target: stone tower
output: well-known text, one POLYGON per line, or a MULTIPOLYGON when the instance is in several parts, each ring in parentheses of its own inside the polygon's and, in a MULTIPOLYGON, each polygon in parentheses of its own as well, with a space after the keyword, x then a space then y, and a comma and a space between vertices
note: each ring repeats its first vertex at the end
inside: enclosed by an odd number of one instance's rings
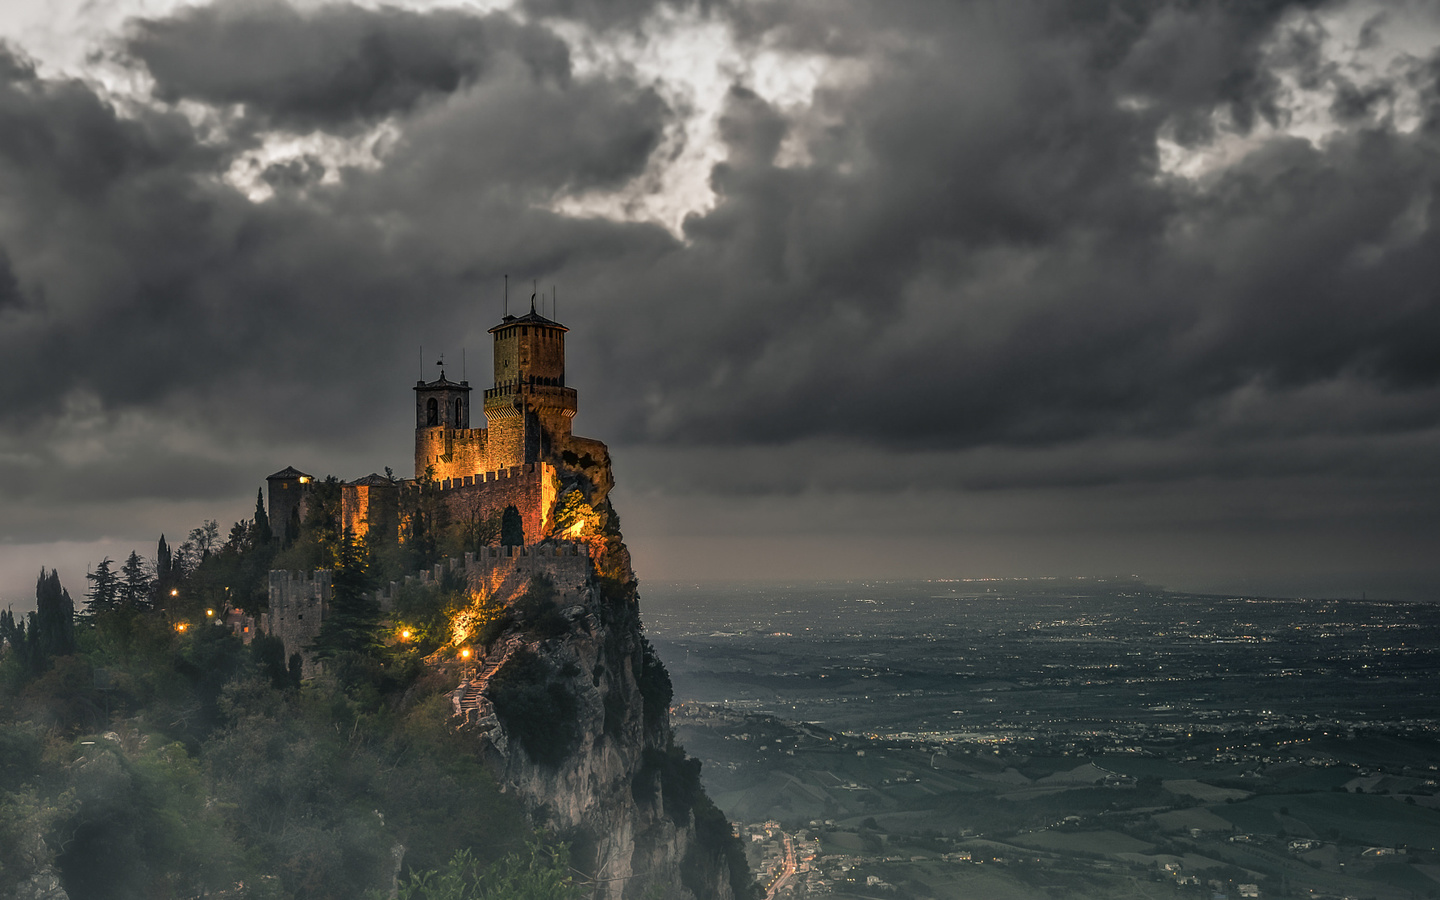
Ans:
POLYGON ((290 466, 267 477, 269 518, 272 532, 283 544, 295 536, 292 530, 304 516, 306 511, 306 502, 314 481, 313 477, 290 466))
POLYGON ((484 415, 488 428, 470 426, 470 384, 441 378, 416 384, 416 433, 415 470, 417 480, 429 477, 436 483, 466 484, 468 479, 484 482, 487 474, 505 478, 512 468, 546 464, 588 477, 603 495, 610 485, 607 450, 602 442, 574 436, 571 424, 577 408, 577 392, 565 385, 565 327, 532 310, 524 316, 507 315, 492 329, 494 349, 494 386, 484 392, 484 415))
POLYGON ((447 380, 442 369, 440 379, 430 382, 418 381, 414 389, 416 394, 416 435, 415 468, 417 479, 424 477, 427 469, 433 466, 437 477, 445 477, 451 469, 472 473, 486 470, 483 435, 470 428, 470 387, 467 380, 458 383, 447 380))
POLYGON ((491 470, 553 459, 570 443, 572 419, 577 409, 577 391, 565 386, 565 358, 564 339, 567 328, 532 311, 522 317, 507 316, 489 332, 494 336, 494 387, 484 392, 484 409, 488 427, 488 457, 491 470))

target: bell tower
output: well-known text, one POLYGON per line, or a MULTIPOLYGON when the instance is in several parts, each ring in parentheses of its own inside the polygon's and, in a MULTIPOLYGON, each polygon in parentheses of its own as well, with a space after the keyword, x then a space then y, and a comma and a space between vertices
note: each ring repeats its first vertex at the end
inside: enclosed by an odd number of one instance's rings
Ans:
POLYGON ((576 390, 565 386, 565 335, 568 328, 535 312, 533 308, 526 316, 505 316, 500 324, 488 330, 494 337, 494 387, 484 392, 484 410, 488 426, 487 450, 491 469, 549 460, 568 444, 577 404, 576 390))
MULTIPOLYGON (((417 479, 424 477, 427 467, 435 465, 438 477, 449 477, 450 464, 460 462, 456 457, 456 437, 463 439, 470 426, 470 387, 467 380, 458 383, 447 380, 443 368, 438 379, 431 382, 418 381, 414 389, 416 394, 416 441, 415 462, 417 479)), ((466 462, 470 474, 476 471, 466 462)))

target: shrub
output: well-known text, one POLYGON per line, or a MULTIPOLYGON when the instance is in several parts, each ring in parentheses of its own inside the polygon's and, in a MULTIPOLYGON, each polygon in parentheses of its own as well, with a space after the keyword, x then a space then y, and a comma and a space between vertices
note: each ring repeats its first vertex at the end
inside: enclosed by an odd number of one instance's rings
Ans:
POLYGON ((637 679, 643 703, 644 721, 647 728, 653 727, 663 722, 673 695, 673 685, 666 669, 648 640, 642 637, 642 657, 637 679))
POLYGON ((542 638, 557 637, 569 631, 569 624, 556 605, 558 596, 553 581, 547 574, 539 573, 531 577, 523 594, 515 601, 514 608, 517 614, 531 632, 542 638))
POLYGON ((521 649, 490 680, 491 696, 497 715, 509 734, 516 738, 529 756, 540 764, 555 768, 571 753, 579 741, 578 701, 547 663, 532 651, 521 649))

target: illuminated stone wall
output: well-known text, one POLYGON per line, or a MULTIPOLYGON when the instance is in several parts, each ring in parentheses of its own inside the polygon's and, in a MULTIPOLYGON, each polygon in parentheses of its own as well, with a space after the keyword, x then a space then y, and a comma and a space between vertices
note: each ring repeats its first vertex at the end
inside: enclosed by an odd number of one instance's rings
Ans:
POLYGON ((520 511, 526 544, 537 542, 546 536, 556 492, 557 479, 553 465, 541 462, 451 479, 441 480, 438 485, 451 522, 464 521, 474 518, 482 519, 513 504, 520 511))
POLYGON ((557 323, 542 320, 532 315, 501 324, 494 331, 494 382, 497 386, 521 382, 563 385, 565 372, 565 329, 557 323))
MULTIPOLYGON (((509 602, 518 597, 535 574, 549 575, 557 591, 556 603, 561 609, 586 603, 594 571, 586 543, 561 541, 522 547, 488 547, 478 554, 466 553, 463 559, 452 558, 376 592, 375 598, 385 612, 393 609, 399 588, 412 583, 427 584, 440 580, 446 571, 458 568, 463 572, 467 589, 479 597, 509 602)), ((309 649, 319 634, 332 598, 332 571, 318 569, 312 574, 272 571, 269 575, 269 607, 261 619, 265 633, 284 642, 286 662, 294 654, 301 655, 303 677, 313 677, 320 669, 309 649)))
POLYGON ((358 538, 364 538, 374 533, 374 538, 390 542, 398 539, 399 486, 384 477, 374 474, 341 486, 341 506, 342 530, 358 538))
POLYGON ((582 542, 547 542, 543 544, 524 547, 486 547, 478 554, 466 553, 463 559, 450 558, 415 576, 409 576, 403 582, 393 582, 375 595, 383 610, 392 610, 398 593, 403 585, 437 583, 446 572, 458 569, 464 573, 467 589, 480 597, 510 601, 522 592, 532 576, 543 573, 550 577, 557 589, 557 605, 563 608, 585 602, 594 570, 590 559, 588 546, 582 542))
POLYGON ((489 464, 487 453, 487 429, 458 428, 442 427, 417 429, 416 436, 415 467, 417 479, 424 477, 427 467, 433 466, 435 480, 452 479, 500 468, 489 464))

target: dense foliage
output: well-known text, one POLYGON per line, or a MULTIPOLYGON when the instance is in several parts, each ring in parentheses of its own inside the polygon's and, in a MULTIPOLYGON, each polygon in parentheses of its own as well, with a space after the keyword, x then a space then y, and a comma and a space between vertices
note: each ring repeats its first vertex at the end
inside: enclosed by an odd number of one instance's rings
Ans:
MULTIPOLYGON (((485 647, 508 633, 545 641, 571 630, 551 578, 537 574, 513 603, 474 595, 455 573, 401 587, 383 617, 373 593, 376 586, 481 541, 523 541, 517 512, 447 523, 422 489, 402 521, 407 543, 371 544, 339 530, 339 482, 330 477, 316 485, 304 520, 288 522, 284 543, 273 532, 259 496, 254 519, 235 523, 223 540, 217 522, 206 522, 173 548, 162 535, 150 560, 133 551, 121 564, 107 558, 86 575, 85 605, 78 610, 55 572, 40 572, 34 613, 0 612, 0 896, 36 892, 54 875, 72 900, 122 900, 216 895, 284 900, 398 897, 402 900, 569 900, 590 886, 576 882, 566 847, 526 836, 517 802, 500 794, 467 741, 451 729, 447 678, 426 677, 425 659, 443 646, 485 647), (327 615, 310 652, 324 662, 323 675, 301 682, 301 656, 257 628, 272 569, 330 568, 332 593, 327 615)), ((556 769, 577 749, 582 731, 575 668, 522 647, 490 680, 496 714, 527 756, 556 769)), ((714 884, 723 860, 742 881, 747 871, 724 818, 699 790, 698 764, 677 750, 647 762, 677 826, 693 820, 698 837, 682 867, 693 890, 714 884)), ((667 673, 647 642, 635 660, 647 727, 663 726, 672 691, 667 673)), ((636 627, 632 580, 601 577, 614 591, 604 611, 615 635, 636 627)), ((606 693, 606 732, 618 737, 627 714, 621 692, 606 693)), ((582 528, 614 522, 577 505, 574 519, 582 528)))
POLYGON ((639 690, 642 696, 644 721, 647 728, 652 727, 664 721, 673 696, 673 687, 668 672, 649 641, 641 636, 642 656, 637 676, 639 690))
POLYGON ((555 768, 573 751, 579 740, 578 700, 570 690, 560 672, 554 670, 542 657, 526 649, 516 652, 493 677, 490 684, 495 710, 508 733, 515 737, 533 761, 555 768))
POLYGON ((514 803, 501 796, 472 753, 448 728, 448 702, 417 687, 371 704, 333 679, 316 679, 299 690, 274 663, 263 640, 246 647, 228 628, 200 627, 178 631, 157 612, 129 617, 102 617, 76 630, 77 652, 50 658, 44 673, 35 674, 11 647, 0 660, 6 690, 0 696, 0 895, 45 865, 53 865, 72 900, 182 896, 229 890, 246 897, 354 898, 404 872, 439 870, 459 849, 472 848, 483 865, 516 848, 522 818, 514 803))
POLYGON ((548 846, 537 840, 527 844, 523 851, 514 852, 485 868, 469 851, 458 851, 443 870, 415 874, 398 889, 397 900, 533 900, 579 900, 586 887, 576 881, 564 846, 548 846))
MULTIPOLYGON (((0 612, 0 897, 36 874, 53 871, 72 900, 121 900, 213 894, 259 898, 358 898, 397 882, 418 885, 406 897, 440 898, 424 885, 441 884, 457 858, 511 878, 513 890, 475 895, 490 898, 570 897, 562 850, 547 847, 520 852, 525 829, 518 804, 500 794, 468 744, 451 730, 443 685, 419 678, 422 644, 384 641, 378 613, 364 593, 384 567, 384 552, 337 532, 318 516, 308 518, 289 547, 278 546, 258 502, 256 520, 236 524, 222 543, 216 523, 207 522, 174 549, 161 537, 153 561, 132 553, 121 567, 106 559, 89 575, 86 607, 78 612, 55 572, 40 573, 36 611, 25 617, 0 612), (333 566, 337 614, 316 649, 330 660, 326 675, 300 684, 297 658, 287 659, 281 642, 260 634, 247 645, 222 621, 242 601, 253 613, 264 596, 264 574, 273 564, 298 561, 333 566)), ((454 584, 414 599, 437 624, 457 599, 454 584)), ((321 485, 319 507, 337 490, 332 480, 321 485)))

